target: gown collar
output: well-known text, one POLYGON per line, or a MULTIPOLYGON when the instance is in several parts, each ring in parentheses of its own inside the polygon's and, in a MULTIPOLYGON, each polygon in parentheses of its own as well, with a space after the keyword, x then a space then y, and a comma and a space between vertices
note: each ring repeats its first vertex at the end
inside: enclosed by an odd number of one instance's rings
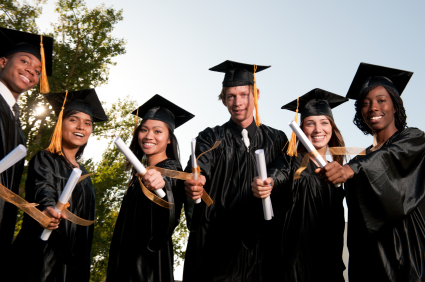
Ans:
MULTIPOLYGON (((230 118, 229 123, 228 121, 229 127, 229 128, 234 136, 237 138, 242 138, 242 131, 244 128, 237 124, 230 118)), ((257 127, 255 123, 255 118, 252 123, 247 127, 245 128, 248 132, 248 136, 252 139, 256 133, 257 127)))

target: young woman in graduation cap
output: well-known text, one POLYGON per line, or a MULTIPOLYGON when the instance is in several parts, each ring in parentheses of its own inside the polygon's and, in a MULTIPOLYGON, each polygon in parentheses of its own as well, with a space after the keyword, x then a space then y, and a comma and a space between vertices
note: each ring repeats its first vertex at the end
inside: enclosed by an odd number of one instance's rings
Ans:
MULTIPOLYGON (((40 151, 30 160, 28 168, 28 176, 25 187, 26 191, 26 200, 31 203, 39 203, 38 208, 51 218, 51 222, 48 228, 54 230, 47 242, 40 239, 43 229, 38 223, 25 213, 22 228, 12 246, 13 254, 16 258, 15 262, 19 261, 14 271, 9 272, 14 281, 39 281, 88 282, 90 277, 91 249, 94 225, 86 226, 78 225, 67 220, 62 220, 65 216, 56 212, 54 208, 74 168, 78 168, 83 171, 82 175, 88 174, 87 170, 78 161, 82 155, 92 131, 94 122, 108 121, 106 115, 94 89, 89 89, 78 91, 59 93, 52 93, 45 96, 55 112, 59 117, 52 138, 50 146, 45 150, 40 151)), ((77 184, 69 200, 70 206, 69 211, 80 218, 88 220, 95 220, 95 191, 91 181, 88 177, 77 184)))
MULTIPOLYGON (((309 156, 301 141, 296 147, 296 137, 293 133, 287 152, 282 154, 268 171, 269 178, 265 181, 255 178, 252 184, 252 190, 256 198, 265 198, 271 194, 275 215, 274 222, 263 236, 261 243, 265 251, 262 255, 264 281, 344 281, 343 272, 345 268, 342 260, 343 236, 345 226, 343 204, 344 192, 343 188, 336 188, 331 184, 326 183, 319 175, 314 172, 319 166, 313 158, 309 156)), ((325 159, 329 147, 344 147, 344 142, 341 134, 335 123, 331 109, 347 101, 344 97, 316 88, 281 108, 301 113, 301 128, 318 152, 325 159)), ((342 164, 344 155, 333 155, 332 159, 338 163, 342 164)))
MULTIPOLYGON (((138 180, 138 175, 133 167, 132 172, 133 177, 130 182, 128 189, 124 197, 115 228, 110 248, 108 270, 106 281, 111 282, 141 281, 152 282, 169 282, 174 281, 173 272, 173 246, 171 238, 174 229, 178 224, 184 196, 184 184, 180 181, 167 177, 162 177, 158 171, 151 169, 147 171, 142 180, 146 188, 152 191, 162 189, 166 193, 165 200, 172 204, 170 209, 165 208, 150 200, 144 194, 138 180)), ((195 116, 169 101, 159 95, 155 95, 148 101, 132 113, 142 118, 141 122, 134 131, 130 148, 140 161, 146 157, 147 166, 154 166, 171 170, 182 171, 179 156, 178 143, 174 133, 175 129, 195 116)))
POLYGON ((334 183, 347 181, 346 185, 348 210, 348 222, 349 274, 350 281, 425 281, 425 179, 423 175, 425 164, 425 139, 424 132, 416 128, 408 128, 406 124, 406 113, 400 96, 405 88, 413 73, 406 71, 363 63, 361 63, 346 97, 356 100, 356 113, 354 122, 363 133, 373 135, 373 145, 367 148, 366 156, 357 158, 342 166, 337 163, 330 163, 320 172, 327 181, 334 183))

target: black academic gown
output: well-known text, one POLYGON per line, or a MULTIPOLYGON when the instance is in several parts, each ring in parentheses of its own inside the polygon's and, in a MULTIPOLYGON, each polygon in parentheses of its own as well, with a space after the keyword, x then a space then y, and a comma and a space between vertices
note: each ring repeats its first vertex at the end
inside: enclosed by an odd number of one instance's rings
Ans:
MULTIPOLYGON (((246 240, 255 226, 255 222, 264 221, 261 200, 254 197, 251 188, 251 183, 257 174, 255 151, 263 148, 265 152, 266 163, 268 167, 280 153, 287 142, 287 138, 283 132, 263 125, 257 128, 254 122, 247 128, 250 140, 250 146, 248 151, 242 139, 242 128, 231 120, 223 125, 206 129, 198 135, 196 145, 196 156, 212 147, 215 141, 221 141, 220 146, 200 157, 198 164, 201 169, 201 174, 205 176, 206 182, 204 188, 214 202, 209 208, 204 202, 197 204, 190 200, 185 208, 190 232, 184 266, 183 281, 187 282, 196 281, 261 281, 261 276, 258 259, 259 249, 258 244, 246 244, 246 240)), ((191 171, 191 165, 190 160, 185 171, 191 171)))
POLYGON ((273 167, 268 170, 268 176, 274 180, 274 186, 271 196, 272 202, 275 209, 275 217, 272 221, 270 226, 264 230, 260 243, 264 252, 261 257, 263 264, 263 281, 270 281, 316 282, 329 281, 344 281, 343 272, 345 268, 342 258, 343 246, 343 236, 345 225, 343 204, 344 192, 342 187, 338 188, 325 182, 314 170, 318 168, 312 160, 301 174, 301 178, 293 180, 295 172, 300 166, 305 153, 298 153, 298 157, 290 157, 284 151, 274 165, 281 168, 279 169, 273 167))
MULTIPOLYGON (((45 242, 39 239, 43 229, 38 223, 25 213, 22 228, 12 246, 13 255, 18 262, 14 281, 61 282, 88 282, 90 277, 91 249, 94 225, 86 227, 77 225, 67 220, 62 220, 58 229, 53 231, 48 241, 45 242)), ((39 203, 38 209, 43 210, 49 206, 54 207, 72 171, 71 165, 67 163, 64 157, 43 150, 37 153, 30 161, 28 171, 28 177, 26 183, 26 200, 31 203, 39 203)), ((69 210, 74 214, 84 219, 94 220, 95 214, 95 191, 90 176, 76 185, 69 201, 70 205, 69 210)), ((80 164, 80 168, 83 175, 88 173, 80 164)))
MULTIPOLYGON (((106 282, 174 282, 173 271, 173 244, 171 239, 173 231, 178 224, 182 207, 182 196, 184 196, 184 186, 183 181, 176 180, 168 177, 164 177, 166 197, 163 199, 174 204, 169 210, 154 203, 145 196, 136 177, 134 177, 124 197, 116 224, 111 244, 109 255, 108 272, 106 282)), ((175 160, 166 159, 155 165, 158 167, 174 170, 181 171, 181 165, 175 160)))
POLYGON ((425 194, 425 139, 424 132, 416 128, 408 128, 394 134, 381 149, 351 161, 348 165, 354 170, 354 177, 346 184, 348 210, 349 214, 348 220, 349 276, 350 282, 363 281, 425 281, 425 204, 424 200, 425 194))
MULTIPOLYGON (((16 122, 13 114, 9 106, 2 96, 0 94, 0 160, 2 159, 16 147, 20 144, 27 145, 20 125, 16 122)), ((17 213, 17 207, 0 199, 0 249, 4 253, 9 248, 12 243, 14 235, 17 213)), ((19 195, 19 186, 23 171, 24 164, 24 160, 22 160, 4 172, 0 174, 0 183, 7 188, 19 195)))

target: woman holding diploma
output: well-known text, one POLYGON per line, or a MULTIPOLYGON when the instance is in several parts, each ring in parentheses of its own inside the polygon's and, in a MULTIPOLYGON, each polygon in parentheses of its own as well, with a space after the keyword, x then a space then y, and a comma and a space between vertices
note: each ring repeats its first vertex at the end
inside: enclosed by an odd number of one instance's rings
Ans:
MULTIPOLYGON (((94 89, 63 93, 53 93, 45 96, 55 112, 59 116, 50 146, 45 150, 39 152, 31 159, 28 169, 28 177, 26 183, 26 200, 31 203, 39 203, 38 208, 52 219, 48 229, 54 230, 48 240, 44 242, 39 238, 44 229, 38 223, 25 213, 22 228, 13 244, 12 249, 17 261, 21 262, 15 271, 10 271, 13 275, 10 281, 39 281, 88 282, 90 276, 91 248, 94 226, 81 226, 66 220, 62 220, 65 216, 58 213, 54 208, 74 168, 78 168, 83 171, 83 175, 88 173, 78 161, 82 155, 93 129, 93 123, 108 120, 94 89), (19 268, 25 264, 25 271, 19 268)), ((78 217, 89 220, 95 220, 95 191, 89 176, 77 184, 69 200, 70 205, 69 210, 78 217)))
POLYGON ((405 111, 401 95, 413 73, 406 71, 363 63, 361 63, 346 97, 356 100, 356 111, 354 122, 362 132, 373 136, 373 145, 367 148, 366 156, 357 158, 344 165, 332 162, 323 168, 321 174, 328 182, 346 182, 348 216, 349 280, 354 281, 425 281, 425 181, 424 177, 425 159, 425 139, 424 132, 416 128, 407 128, 405 111))
MULTIPOLYGON (((145 196, 139 183, 138 175, 133 167, 132 172, 133 177, 125 194, 116 224, 110 248, 108 270, 106 282, 129 282, 141 281, 152 282, 174 282, 173 271, 173 247, 171 237, 174 229, 178 224, 184 198, 184 187, 182 181, 163 176, 157 171, 152 169, 148 170, 142 179, 145 187, 150 190, 163 189, 166 195, 163 199, 173 204, 171 208, 167 209, 153 202, 145 196)), ((178 144, 173 130, 194 117, 193 115, 157 94, 132 113, 142 118, 142 121, 133 133, 130 149, 140 161, 146 157, 147 166, 154 166, 171 170, 182 171, 181 165, 179 161, 178 144)))
MULTIPOLYGON (((275 209, 275 221, 271 229, 265 232, 260 242, 263 246, 264 272, 264 281, 278 281, 274 278, 279 277, 279 281, 344 281, 343 272, 345 268, 342 260, 343 240, 343 233, 345 224, 343 206, 344 190, 326 182, 314 172, 320 165, 309 155, 300 141, 297 148, 294 133, 290 143, 287 154, 283 153, 268 171, 269 178, 263 182, 259 178, 255 178, 252 184, 252 191, 257 198, 264 198, 270 195, 275 209)), ((344 142, 339 130, 335 124, 331 109, 347 101, 344 97, 316 88, 281 108, 301 113, 301 128, 320 155, 326 160, 328 147, 344 147, 344 142)), ((337 162, 342 164, 344 156, 331 156, 337 162)))

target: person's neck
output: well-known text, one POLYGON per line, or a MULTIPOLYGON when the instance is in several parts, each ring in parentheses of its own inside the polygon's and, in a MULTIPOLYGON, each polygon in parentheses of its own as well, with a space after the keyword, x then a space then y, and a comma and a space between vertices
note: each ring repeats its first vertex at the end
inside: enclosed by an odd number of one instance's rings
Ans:
POLYGON ((2 78, 0 78, 0 82, 2 82, 4 86, 8 89, 15 99, 17 102, 18 100, 18 99, 21 93, 17 93, 10 89, 12 88, 10 87, 9 86, 2 78))
POLYGON ((319 149, 316 149, 318 153, 322 156, 324 160, 326 160, 327 146, 325 146, 319 149))
POLYGON ((377 132, 373 132, 376 137, 377 146, 379 146, 390 138, 393 134, 397 132, 398 130, 395 126, 395 125, 377 132))
POLYGON ((77 161, 76 160, 76 155, 79 149, 78 147, 76 148, 69 148, 63 147, 62 150, 64 154, 68 160, 71 164, 77 167, 79 167, 79 165, 77 161))
POLYGON ((247 128, 250 124, 251 125, 254 119, 253 120, 253 116, 250 117, 242 121, 237 120, 233 119, 233 116, 232 119, 235 123, 243 128, 247 128))
POLYGON ((154 166, 158 163, 168 158, 167 157, 165 150, 164 152, 159 153, 147 156, 147 160, 148 166, 154 166))

